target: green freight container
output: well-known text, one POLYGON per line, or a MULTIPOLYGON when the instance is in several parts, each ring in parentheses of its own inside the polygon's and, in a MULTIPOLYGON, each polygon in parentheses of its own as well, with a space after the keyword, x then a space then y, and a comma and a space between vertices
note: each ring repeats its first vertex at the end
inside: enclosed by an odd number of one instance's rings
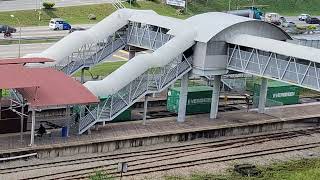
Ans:
MULTIPOLYGON (((269 79, 268 83, 267 98, 267 106, 272 106, 272 104, 277 105, 286 105, 295 104, 299 103, 299 97, 300 87, 299 87, 285 83, 280 82, 276 81, 270 81, 269 79)), ((253 90, 254 99, 253 97, 254 104, 258 105, 260 90, 260 84, 255 82, 253 90)))
MULTIPOLYGON (((188 114, 206 113, 210 112, 211 104, 212 91, 212 87, 206 86, 189 86, 188 89, 187 103, 186 112, 188 114)), ((174 88, 170 88, 168 91, 167 102, 167 110, 171 112, 178 113, 179 105, 179 99, 181 87, 175 87, 174 88)))

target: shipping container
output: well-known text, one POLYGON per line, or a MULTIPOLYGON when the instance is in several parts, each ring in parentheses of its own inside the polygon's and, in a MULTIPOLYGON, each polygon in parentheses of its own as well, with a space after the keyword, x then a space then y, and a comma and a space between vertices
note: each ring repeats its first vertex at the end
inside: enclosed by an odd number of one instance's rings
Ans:
MULTIPOLYGON (((298 104, 299 102, 299 97, 300 87, 276 81, 270 81, 269 79, 268 83, 267 98, 267 106, 286 105, 294 104, 298 104)), ((259 100, 260 88, 260 83, 256 83, 254 84, 253 93, 253 102, 256 107, 257 105, 259 100)))
MULTIPOLYGON (((188 89, 187 103, 186 112, 188 114, 206 113, 210 112, 211 104, 212 91, 212 87, 206 86, 189 86, 188 89)), ((171 112, 178 113, 179 105, 179 99, 181 87, 175 87, 174 88, 170 88, 168 91, 167 100, 167 110, 171 112)))

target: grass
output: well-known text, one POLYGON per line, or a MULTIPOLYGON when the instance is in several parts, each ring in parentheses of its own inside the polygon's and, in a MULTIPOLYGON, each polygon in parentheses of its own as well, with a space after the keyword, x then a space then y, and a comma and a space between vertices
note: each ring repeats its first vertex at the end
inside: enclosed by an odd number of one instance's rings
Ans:
MULTIPOLYGON (((90 71, 91 72, 93 76, 98 76, 102 77, 106 76, 110 74, 122 65, 126 63, 126 61, 119 61, 115 62, 107 62, 99 64, 91 68, 90 71)), ((79 71, 73 75, 77 77, 81 76, 81 72, 79 71)), ((91 76, 89 72, 87 71, 85 71, 85 76, 91 76)))
MULTIPOLYGON (((56 42, 60 39, 37 39, 33 40, 21 40, 21 44, 26 44, 41 43, 49 43, 56 42)), ((4 45, 19 44, 19 40, 1 40, 0 43, 0 45, 4 45)))
POLYGON ((288 162, 278 163, 268 166, 259 168, 263 173, 258 177, 244 177, 230 170, 226 174, 222 175, 206 173, 195 173, 189 176, 167 176, 163 179, 170 180, 318 180, 320 176, 320 159, 301 159, 303 160, 290 161, 288 162))
MULTIPOLYGON (((78 6, 55 8, 51 10, 41 10, 41 21, 38 20, 39 15, 37 11, 32 10, 5 12, 0 12, 0 20, 1 24, 6 24, 14 26, 18 26, 18 23, 16 19, 9 17, 13 13, 20 21, 23 26, 43 26, 48 25, 48 23, 51 18, 60 17, 72 24, 81 24, 96 23, 115 11, 114 7, 110 4, 100 4, 98 5, 94 5, 78 6), (88 20, 88 15, 92 13, 95 14, 97 18, 96 20, 88 20)), ((187 13, 179 14, 178 15, 176 7, 166 5, 157 1, 140 1, 137 3, 133 4, 131 8, 138 9, 150 9, 155 11, 161 15, 169 16, 184 19, 196 14, 212 11, 224 11, 228 10, 228 0, 193 0, 188 2, 187 13)), ((254 4, 265 5, 269 6, 262 8, 263 11, 268 12, 278 12, 283 15, 297 15, 301 13, 309 13, 313 15, 320 15, 320 0, 256 0, 254 4)), ((243 6, 251 5, 251 1, 245 0, 231 0, 231 8, 236 9, 243 6)), ((125 3, 126 8, 131 6, 127 3, 125 3)))

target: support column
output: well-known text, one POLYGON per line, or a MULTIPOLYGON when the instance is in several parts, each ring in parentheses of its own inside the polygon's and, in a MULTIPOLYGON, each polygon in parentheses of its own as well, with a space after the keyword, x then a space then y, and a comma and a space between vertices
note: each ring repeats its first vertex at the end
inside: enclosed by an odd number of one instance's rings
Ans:
POLYGON ((67 137, 69 137, 70 125, 70 117, 71 119, 70 112, 70 106, 67 106, 66 109, 66 113, 67 123, 66 121, 67 125, 66 123, 67 131, 67 137))
POLYGON ((135 57, 135 53, 137 52, 133 51, 129 51, 129 59, 128 57, 129 60, 135 57))
POLYGON ((34 145, 34 141, 35 131, 35 111, 36 110, 32 109, 32 113, 31 118, 32 122, 31 127, 31 132, 30 145, 28 146, 30 146, 34 145))
POLYGON ((259 98, 258 111, 259 113, 263 113, 265 112, 265 108, 267 93, 267 84, 268 80, 266 78, 262 78, 261 81, 260 91, 259 98))
POLYGON ((2 110, 1 112, 2 108, 2 103, 1 105, 2 97, 2 89, 0 89, 0 119, 1 121, 1 117, 2 113, 1 114, 2 110))
POLYGON ((82 68, 81 71, 81 79, 80 81, 83 85, 84 81, 84 76, 85 68, 82 68))
POLYGON ((221 79, 221 75, 215 75, 214 77, 213 86, 212 95, 211 106, 210 115, 210 119, 216 119, 217 117, 218 111, 219 99, 220 89, 221 79))
POLYGON ((22 104, 21 109, 21 113, 20 126, 21 124, 20 131, 20 142, 23 142, 23 127, 24 123, 23 125, 24 119, 24 104, 22 104))
POLYGON ((184 75, 181 80, 181 86, 179 100, 179 108, 177 121, 180 122, 184 122, 185 120, 186 108, 187 102, 188 86, 188 81, 189 77, 188 73, 184 75))
POLYGON ((148 99, 148 95, 145 95, 144 104, 144 108, 143 121, 143 125, 147 124, 146 123, 147 115, 148 99))

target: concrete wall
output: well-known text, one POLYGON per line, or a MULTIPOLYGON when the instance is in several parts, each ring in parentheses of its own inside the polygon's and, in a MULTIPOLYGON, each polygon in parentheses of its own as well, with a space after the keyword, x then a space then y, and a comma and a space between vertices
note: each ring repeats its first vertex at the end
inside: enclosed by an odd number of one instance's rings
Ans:
POLYGON ((99 142, 67 146, 63 147, 61 145, 57 147, 48 148, 36 150, 39 158, 43 158, 75 155, 83 153, 94 153, 109 152, 125 148, 145 146, 169 142, 175 142, 188 141, 197 139, 202 138, 216 138, 226 136, 249 135, 247 134, 257 133, 280 130, 286 129, 290 129, 300 127, 311 126, 319 120, 309 120, 308 119, 309 123, 304 123, 305 120, 297 120, 293 121, 278 121, 270 123, 266 123, 247 125, 239 125, 217 129, 196 131, 194 132, 189 132, 174 134, 161 135, 157 135, 149 137, 144 137, 138 138, 117 140, 111 141, 99 142))

